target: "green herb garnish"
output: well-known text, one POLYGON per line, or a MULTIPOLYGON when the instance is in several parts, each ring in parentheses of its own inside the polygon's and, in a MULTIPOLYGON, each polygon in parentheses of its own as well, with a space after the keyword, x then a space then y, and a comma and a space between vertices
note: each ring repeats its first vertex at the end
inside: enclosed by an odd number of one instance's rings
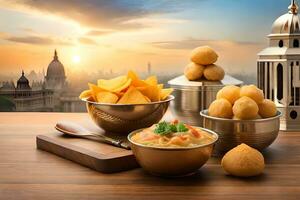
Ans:
POLYGON ((166 135, 172 133, 181 132, 185 132, 189 130, 183 123, 174 124, 163 121, 163 122, 158 123, 155 128, 154 133, 161 135, 166 135))
POLYGON ((181 122, 176 125, 177 131, 178 132, 187 132, 189 129, 181 122))

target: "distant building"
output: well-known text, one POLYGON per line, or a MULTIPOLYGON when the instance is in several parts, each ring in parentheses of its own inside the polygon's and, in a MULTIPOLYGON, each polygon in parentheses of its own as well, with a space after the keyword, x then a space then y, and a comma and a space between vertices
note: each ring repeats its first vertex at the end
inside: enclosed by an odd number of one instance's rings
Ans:
MULTIPOLYGON (((85 111, 84 103, 80 101, 77 94, 73 92, 68 86, 66 79, 65 70, 63 65, 58 58, 56 49, 54 53, 54 58, 48 66, 46 75, 44 81, 32 81, 31 87, 28 80, 25 76, 23 70, 21 76, 17 82, 16 86, 12 81, 8 82, 4 82, 0 88, 0 96, 2 99, 0 103, 10 101, 14 105, 11 109, 18 111, 31 111, 54 112, 81 112, 85 111)), ((7 109, 2 109, 0 104, 0 111, 6 111, 7 109)))
POLYGON ((147 71, 148 75, 151 75, 152 73, 152 67, 150 62, 148 62, 147 67, 147 71))
POLYGON ((298 6, 294 0, 292 0, 288 13, 281 16, 273 23, 271 34, 269 36, 269 46, 258 54, 259 57, 257 63, 258 81, 258 85, 264 92, 266 98, 273 100, 276 104, 278 109, 283 113, 280 121, 280 125, 281 130, 290 131, 300 131, 300 80, 300 38, 300 19, 298 13, 298 6))
MULTIPOLYGON (((0 89, 0 96, 9 100, 13 103, 15 107, 15 111, 53 111, 53 91, 45 89, 46 88, 41 88, 37 90, 34 90, 30 87, 28 79, 25 76, 23 71, 21 76, 17 82, 16 88, 13 82, 7 82, 3 83, 3 85, 0 89)), ((4 111, 6 110, 5 108, 4 111)))

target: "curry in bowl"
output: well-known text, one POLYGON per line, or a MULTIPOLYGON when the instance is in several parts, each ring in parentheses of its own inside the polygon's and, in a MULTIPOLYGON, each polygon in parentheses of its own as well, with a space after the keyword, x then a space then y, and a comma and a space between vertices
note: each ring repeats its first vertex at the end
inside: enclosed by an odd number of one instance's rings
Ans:
POLYGON ((165 148, 194 147, 209 144, 215 141, 216 139, 213 135, 199 128, 193 127, 183 123, 176 120, 172 122, 161 122, 150 127, 142 130, 133 135, 130 139, 135 143, 147 146, 165 148))
POLYGON ((218 136, 215 132, 199 127, 193 127, 176 120, 172 122, 161 122, 148 128, 134 131, 127 136, 132 150, 140 166, 146 171, 152 174, 160 176, 173 177, 191 175, 204 165, 211 156, 215 142, 218 140, 218 136))

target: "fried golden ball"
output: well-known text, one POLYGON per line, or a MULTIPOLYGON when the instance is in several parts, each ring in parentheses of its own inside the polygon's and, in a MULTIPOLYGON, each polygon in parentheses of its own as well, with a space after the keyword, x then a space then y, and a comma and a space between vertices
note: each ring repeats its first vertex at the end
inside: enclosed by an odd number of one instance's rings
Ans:
POLYGON ((217 53, 210 47, 208 46, 202 46, 193 50, 191 54, 191 61, 198 64, 203 65, 209 65, 215 63, 217 61, 218 57, 217 53))
POLYGON ((264 99, 264 96, 263 91, 258 88, 254 85, 246 85, 241 88, 240 93, 241 97, 246 96, 252 99, 258 104, 262 103, 264 99))
POLYGON ((225 75, 225 71, 219 66, 212 64, 213 65, 209 65, 205 67, 204 72, 204 76, 207 80, 214 81, 219 81, 223 79, 225 75))
POLYGON ((234 176, 243 177, 247 177, 256 176, 262 173, 265 167, 264 158, 262 154, 257 150, 245 144, 241 144, 227 152, 222 159, 221 164, 224 170, 228 173, 234 176))
POLYGON ((275 103, 273 101, 266 99, 264 99, 262 103, 258 104, 259 110, 259 114, 264 118, 268 118, 276 116, 277 112, 277 109, 275 103))
POLYGON ((237 99, 238 100, 240 97, 240 87, 232 85, 228 85, 230 86, 226 86, 221 89, 217 94, 217 99, 221 99, 222 98, 226 99, 233 105, 237 99))
MULTIPOLYGON (((232 116, 234 117, 231 119, 236 120, 242 120, 236 116, 232 116)), ((253 119, 261 119, 263 118, 259 115, 258 115, 253 119)))
POLYGON ((228 100, 224 99, 220 99, 213 101, 210 105, 208 111, 209 116, 211 116, 221 118, 226 118, 231 119, 233 115, 232 110, 232 106, 231 104, 228 100))
POLYGON ((233 107, 233 112, 236 117, 242 120, 247 120, 254 119, 257 117, 259 108, 255 101, 248 97, 244 96, 245 97, 242 97, 236 101, 233 107))
POLYGON ((185 68, 184 73, 187 79, 191 81, 193 81, 201 78, 203 74, 204 68, 204 66, 194 63, 192 63, 188 64, 185 68))

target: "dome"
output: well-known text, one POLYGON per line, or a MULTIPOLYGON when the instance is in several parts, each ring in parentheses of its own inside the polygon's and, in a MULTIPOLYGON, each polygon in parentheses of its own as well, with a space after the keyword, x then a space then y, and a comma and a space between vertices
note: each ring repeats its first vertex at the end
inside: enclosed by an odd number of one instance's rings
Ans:
POLYGON ((300 34, 299 24, 300 24, 298 13, 298 7, 294 0, 292 0, 292 2, 290 6, 289 7, 289 11, 288 13, 281 16, 273 23, 272 30, 272 34, 300 34))
POLYGON ((49 77, 65 77, 65 72, 63 64, 58 60, 58 58, 56 50, 55 50, 54 54, 54 58, 53 59, 49 65, 47 69, 47 73, 46 76, 49 77))
POLYGON ((22 75, 17 82, 17 89, 22 89, 20 90, 24 89, 27 90, 25 89, 30 89, 29 82, 27 78, 25 77, 24 72, 25 71, 22 71, 22 75))

